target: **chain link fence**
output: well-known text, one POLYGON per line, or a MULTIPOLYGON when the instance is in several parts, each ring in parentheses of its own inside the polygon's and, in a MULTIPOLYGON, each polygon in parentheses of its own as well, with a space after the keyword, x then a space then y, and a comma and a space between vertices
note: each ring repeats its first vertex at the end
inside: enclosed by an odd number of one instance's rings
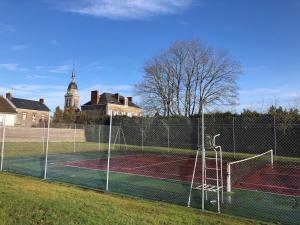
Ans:
POLYGON ((192 177, 196 187, 200 187, 204 176, 207 184, 213 186, 220 181, 220 177, 216 177, 217 171, 222 171, 220 209, 222 213, 270 222, 276 222, 286 224, 299 224, 300 217, 300 123, 294 122, 288 122, 271 117, 237 117, 229 116, 225 118, 205 116, 205 137, 220 134, 216 139, 216 145, 221 146, 222 154, 215 160, 216 147, 209 142, 204 142, 207 155, 205 163, 205 171, 202 171, 201 146, 201 119, 150 117, 135 118, 119 117, 112 117, 110 125, 94 124, 89 125, 77 124, 45 124, 40 128, 5 127, 5 123, 0 124, 1 158, 1 170, 56 181, 68 183, 97 190, 112 192, 187 206, 190 198, 190 207, 201 208, 202 196, 205 201, 205 209, 211 211, 218 212, 216 191, 206 190, 204 196, 199 188, 191 189, 192 177), (230 181, 230 191, 228 185, 230 181))

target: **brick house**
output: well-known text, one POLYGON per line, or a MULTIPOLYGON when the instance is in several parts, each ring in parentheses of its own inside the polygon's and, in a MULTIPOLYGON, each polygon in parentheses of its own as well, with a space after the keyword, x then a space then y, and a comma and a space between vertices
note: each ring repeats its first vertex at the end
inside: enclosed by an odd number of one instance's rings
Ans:
POLYGON ((39 126, 43 124, 47 121, 49 116, 50 110, 45 104, 43 99, 42 98, 37 101, 18 98, 13 97, 11 93, 7 93, 5 99, 7 103, 13 107, 16 112, 14 125, 19 126, 24 126, 28 127, 39 126))
POLYGON ((85 104, 81 106, 81 110, 86 113, 87 116, 91 118, 96 118, 103 115, 109 115, 109 112, 112 111, 113 115, 122 115, 130 117, 136 116, 138 117, 143 115, 143 109, 142 109, 137 105, 133 102, 133 98, 131 97, 125 97, 121 95, 118 93, 113 94, 109 93, 103 93, 100 95, 98 91, 92 91, 91 94, 91 100, 85 104))

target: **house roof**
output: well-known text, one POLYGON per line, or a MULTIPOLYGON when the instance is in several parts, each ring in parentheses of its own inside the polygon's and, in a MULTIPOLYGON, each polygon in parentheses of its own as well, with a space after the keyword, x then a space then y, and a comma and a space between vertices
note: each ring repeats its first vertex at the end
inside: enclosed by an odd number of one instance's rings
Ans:
MULTIPOLYGON (((98 105, 105 105, 110 103, 111 104, 123 105, 123 104, 120 100, 124 100, 125 97, 121 95, 119 95, 119 101, 118 100, 115 96, 114 94, 105 92, 100 95, 99 103, 96 105, 92 105, 90 101, 84 104, 83 106, 91 106, 96 107, 98 105)), ((128 101, 128 106, 133 107, 140 108, 139 106, 130 101, 128 101)))
POLYGON ((18 108, 33 110, 42 111, 47 111, 49 112, 50 110, 46 105, 38 101, 24 99, 18 98, 16 98, 13 97, 9 99, 17 109, 18 108))
POLYGON ((15 109, 7 100, 7 99, 2 96, 0 96, 0 113, 9 113, 13 114, 17 113, 15 109))

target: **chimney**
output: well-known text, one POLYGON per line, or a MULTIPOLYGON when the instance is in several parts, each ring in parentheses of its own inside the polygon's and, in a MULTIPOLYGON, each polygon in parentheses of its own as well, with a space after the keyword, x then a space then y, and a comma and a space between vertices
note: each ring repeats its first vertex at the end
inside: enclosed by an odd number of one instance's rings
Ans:
POLYGON ((118 103, 120 101, 120 97, 119 93, 115 93, 114 96, 117 100, 118 103))
POLYGON ((6 98, 10 100, 12 97, 12 93, 8 92, 7 94, 6 92, 6 98))
POLYGON ((128 102, 132 102, 133 101, 133 97, 128 97, 128 102))
POLYGON ((100 98, 98 90, 93 90, 95 91, 91 91, 91 104, 94 105, 99 103, 99 100, 100 98))
POLYGON ((44 99, 42 98, 40 98, 39 101, 40 104, 44 104, 44 99))
POLYGON ((127 106, 128 106, 128 98, 126 97, 124 97, 124 105, 127 106))

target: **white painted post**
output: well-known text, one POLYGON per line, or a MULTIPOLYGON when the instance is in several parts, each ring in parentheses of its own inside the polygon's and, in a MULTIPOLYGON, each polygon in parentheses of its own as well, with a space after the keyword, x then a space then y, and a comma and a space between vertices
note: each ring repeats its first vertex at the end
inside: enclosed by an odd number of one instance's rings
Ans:
POLYGON ((45 134, 46 136, 45 131, 45 122, 43 119, 43 154, 45 154, 45 134))
POLYGON ((227 192, 231 192, 231 166, 229 162, 227 165, 227 192))
POLYGON ((2 119, 2 128, 3 126, 2 135, 2 140, 1 155, 1 162, 0 171, 3 171, 3 165, 4 155, 5 139, 6 122, 6 115, 4 115, 2 119))
POLYGON ((50 123, 51 115, 49 111, 48 123, 47 132, 46 146, 45 159, 45 166, 44 175, 44 179, 47 179, 47 172, 48 158, 49 142, 50 127, 50 123))
POLYGON ((202 209, 204 212, 205 208, 205 187, 206 181, 205 176, 203 176, 204 173, 205 175, 206 164, 205 166, 206 161, 205 156, 206 158, 205 145, 205 141, 204 137, 205 133, 204 122, 205 124, 204 115, 204 101, 203 97, 201 102, 202 108, 202 124, 201 122, 202 127, 202 209))
POLYGON ((112 111, 110 111, 110 120, 109 135, 109 141, 108 152, 107 167, 107 174, 106 187, 106 191, 108 191, 109 179, 110 165, 110 161, 111 145, 111 139, 112 123, 112 111))

